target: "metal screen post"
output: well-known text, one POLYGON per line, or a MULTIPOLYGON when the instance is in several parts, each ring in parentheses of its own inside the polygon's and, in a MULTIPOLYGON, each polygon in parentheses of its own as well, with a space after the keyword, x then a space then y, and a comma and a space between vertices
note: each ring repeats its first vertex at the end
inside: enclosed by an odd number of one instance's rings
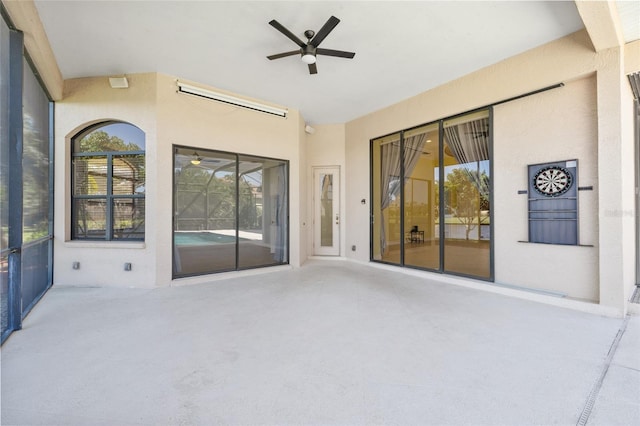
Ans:
POLYGON ((10 30, 9 69, 9 173, 8 202, 10 209, 8 221, 8 243, 10 250, 8 258, 8 284, 9 288, 8 319, 8 326, 10 330, 18 330, 22 327, 21 296, 21 261, 23 214, 23 175, 22 168, 23 146, 23 43, 24 37, 22 31, 10 30))

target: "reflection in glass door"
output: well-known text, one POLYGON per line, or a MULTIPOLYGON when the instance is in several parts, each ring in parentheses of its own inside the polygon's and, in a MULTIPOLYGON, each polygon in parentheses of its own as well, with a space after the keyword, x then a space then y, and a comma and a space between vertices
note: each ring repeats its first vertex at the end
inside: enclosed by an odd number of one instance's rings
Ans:
POLYGON ((395 133, 384 137, 373 140, 371 148, 372 192, 371 196, 372 213, 372 259, 388 263, 401 264, 401 254, 402 242, 400 190, 402 186, 400 182, 402 157, 401 152, 401 133, 395 133))
POLYGON ((320 218, 319 222, 320 228, 320 247, 331 247, 334 243, 334 236, 332 219, 333 215, 333 174, 321 174, 319 180, 320 198, 319 196, 320 208, 320 218))
POLYGON ((405 172, 404 197, 404 265, 436 270, 440 268, 439 230, 438 226, 439 198, 435 189, 438 185, 439 176, 438 123, 404 131, 405 172))
POLYGON ((175 179, 174 184, 175 217, 174 222, 174 275, 178 276, 236 270, 236 155, 221 153, 211 153, 201 150, 197 152, 186 148, 177 148, 174 160, 175 179))
POLYGON ((338 166, 328 168, 314 168, 314 254, 324 256, 338 256, 340 253, 340 235, 339 170, 338 166))
POLYGON ((287 199, 287 175, 286 164, 282 161, 239 155, 238 184, 239 195, 238 204, 238 269, 271 265, 285 261, 287 252, 287 199))
POLYGON ((175 147, 174 160, 174 188, 173 277, 181 277, 288 263, 288 165, 286 161, 185 147, 175 147))
POLYGON ((486 278, 491 277, 490 264, 490 164, 489 141, 489 116, 487 110, 455 118, 444 122, 444 222, 444 271, 486 278))

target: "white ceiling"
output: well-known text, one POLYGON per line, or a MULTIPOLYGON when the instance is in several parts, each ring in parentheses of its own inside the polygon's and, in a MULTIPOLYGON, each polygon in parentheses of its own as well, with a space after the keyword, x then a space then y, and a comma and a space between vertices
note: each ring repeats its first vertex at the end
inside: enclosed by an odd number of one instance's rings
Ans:
POLYGON ((386 2, 232 1, 78 1, 36 0, 35 3, 64 78, 161 72, 299 110, 309 124, 342 123, 379 109, 519 53, 582 29, 583 25, 573 1, 525 2, 498 1, 446 2, 386 2), (302 39, 305 29, 318 30, 332 14, 342 20, 320 47, 357 52, 354 60, 321 56, 317 60, 318 75, 310 75, 298 55, 270 61, 265 56, 296 49, 296 45, 267 23, 274 18, 302 39))
POLYGON ((636 0, 616 0, 616 6, 619 16, 624 40, 628 43, 629 42, 640 39, 640 1, 636 0))

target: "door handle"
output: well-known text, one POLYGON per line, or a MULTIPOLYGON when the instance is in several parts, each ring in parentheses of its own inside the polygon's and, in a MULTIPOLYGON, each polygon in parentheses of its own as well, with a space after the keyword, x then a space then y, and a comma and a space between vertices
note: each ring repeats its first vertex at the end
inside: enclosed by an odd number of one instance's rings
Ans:
POLYGON ((338 225, 339 223, 339 216, 337 213, 336 216, 335 220, 336 220, 335 224, 338 225))

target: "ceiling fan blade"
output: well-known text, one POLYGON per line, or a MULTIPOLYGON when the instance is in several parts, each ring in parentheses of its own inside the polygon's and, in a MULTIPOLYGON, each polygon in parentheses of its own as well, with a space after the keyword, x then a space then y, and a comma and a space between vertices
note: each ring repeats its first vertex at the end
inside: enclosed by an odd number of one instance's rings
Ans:
POLYGON ((295 50, 293 51, 285 52, 268 56, 266 57, 270 60, 272 60, 295 55, 298 54, 300 54, 300 50, 295 50))
POLYGON ((310 75, 311 74, 317 74, 317 67, 315 63, 308 65, 310 75))
POLYGON ((296 36, 290 31, 274 19, 268 23, 286 36, 299 46, 303 48, 307 45, 303 42, 296 36))
POLYGON ((316 47, 323 41, 326 37, 335 27, 340 21, 339 19, 334 16, 331 16, 320 30, 316 34, 310 42, 310 44, 316 47))
POLYGON ((339 57, 352 59, 355 55, 355 53, 354 52, 350 52, 338 50, 328 49, 319 48, 315 51, 317 55, 322 55, 339 57))

